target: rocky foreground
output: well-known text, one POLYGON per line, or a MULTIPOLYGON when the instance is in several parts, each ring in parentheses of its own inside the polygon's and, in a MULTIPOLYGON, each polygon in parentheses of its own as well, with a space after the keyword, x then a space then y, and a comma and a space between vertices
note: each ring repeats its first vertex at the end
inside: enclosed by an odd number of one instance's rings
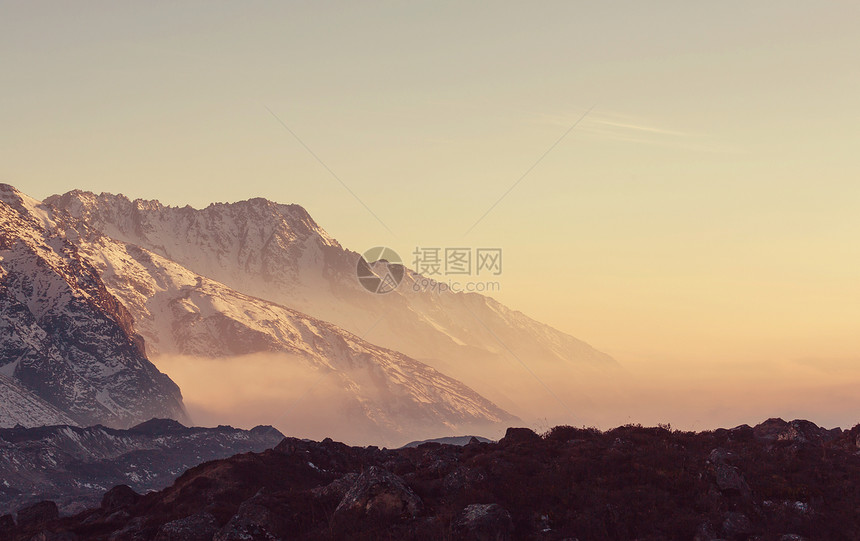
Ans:
POLYGON ((67 518, 57 518, 56 506, 48 501, 18 512, 16 521, 10 516, 0 517, 0 535, 8 539, 241 540, 306 539, 415 539, 678 540, 749 539, 790 541, 803 539, 860 540, 860 425, 846 431, 822 429, 809 422, 772 419, 757 426, 697 433, 627 426, 609 431, 556 427, 542 437, 527 429, 510 429, 498 444, 473 441, 463 447, 433 443, 396 450, 351 447, 329 440, 313 442, 288 438, 271 450, 205 463, 186 472, 170 488, 141 496, 123 485, 108 491, 99 507, 67 518))

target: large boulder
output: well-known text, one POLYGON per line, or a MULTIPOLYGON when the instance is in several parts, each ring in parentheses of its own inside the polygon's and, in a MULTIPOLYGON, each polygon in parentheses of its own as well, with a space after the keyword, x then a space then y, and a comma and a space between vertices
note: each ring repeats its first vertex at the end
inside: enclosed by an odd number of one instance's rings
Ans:
POLYGON ((513 531, 513 523, 510 514, 503 508, 497 504, 473 504, 466 507, 455 520, 452 524, 452 530, 458 539, 473 541, 503 541, 511 539, 513 531))
POLYGON ((745 498, 750 497, 751 493, 750 489, 745 480, 736 467, 733 466, 727 462, 735 458, 732 453, 722 448, 712 450, 709 456, 709 460, 712 465, 716 484, 720 491, 724 493, 734 493, 745 498))
POLYGON ((383 522, 414 518, 421 512, 423 505, 421 500, 400 477, 382 468, 372 466, 361 473, 346 493, 333 514, 333 522, 337 525, 344 525, 354 521, 368 520, 383 522))

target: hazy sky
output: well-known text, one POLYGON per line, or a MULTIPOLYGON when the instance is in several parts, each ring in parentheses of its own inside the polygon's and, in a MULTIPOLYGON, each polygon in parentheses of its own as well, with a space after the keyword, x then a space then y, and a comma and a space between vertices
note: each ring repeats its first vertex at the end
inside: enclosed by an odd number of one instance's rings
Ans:
POLYGON ((406 257, 417 246, 501 247, 504 251, 501 301, 587 341, 629 364, 643 361, 700 362, 793 361, 832 363, 860 360, 860 122, 860 5, 856 2, 729 2, 311 3, 205 2, 2 2, 0 14, 0 179, 38 198, 79 187, 196 206, 257 196, 304 205, 321 225, 350 249, 390 244, 406 257), (467 236, 465 232, 590 107, 590 113, 467 236), (395 234, 389 233, 266 109, 273 111, 395 234))

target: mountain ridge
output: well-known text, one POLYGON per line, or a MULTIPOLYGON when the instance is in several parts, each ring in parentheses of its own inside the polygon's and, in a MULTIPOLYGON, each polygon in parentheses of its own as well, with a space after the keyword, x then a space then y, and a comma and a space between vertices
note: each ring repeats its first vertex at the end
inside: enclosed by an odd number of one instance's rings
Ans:
MULTIPOLYGON (((46 203, 39 208, 40 218, 66 238, 73 239, 77 248, 97 270, 112 293, 134 314, 134 329, 145 338, 144 344, 149 355, 190 355, 205 358, 222 358, 240 355, 285 353, 294 357, 280 359, 281 365, 299 369, 309 376, 325 377, 341 390, 329 398, 338 400, 341 416, 352 418, 351 437, 396 442, 427 431, 473 427, 480 429, 492 424, 510 422, 516 418, 461 383, 401 353, 379 347, 333 325, 284 306, 237 292, 218 282, 192 272, 173 261, 135 245, 116 240, 64 210, 46 203)), ((157 204, 138 203, 140 207, 159 208, 157 204)), ((309 217, 305 214, 298 220, 307 226, 309 217)), ((257 206, 272 206, 267 202, 258 200, 257 206)))
MULTIPOLYGON (((410 271, 398 289, 387 295, 371 295, 359 285, 355 269, 361 255, 341 246, 298 205, 280 205, 259 197, 235 203, 216 203, 203 208, 165 206, 155 200, 129 200, 126 196, 78 191, 47 197, 46 203, 66 210, 109 236, 146 249, 242 293, 274 302, 333 324, 356 335, 363 335, 374 321, 369 341, 419 360, 468 385, 502 407, 521 416, 526 411, 535 416, 546 415, 547 406, 565 413, 543 388, 578 381, 586 373, 617 368, 617 361, 586 343, 539 322, 488 297, 474 293, 436 293, 414 290, 422 277, 410 271), (522 404, 523 396, 544 394, 536 404, 522 404), (522 393, 522 384, 534 392, 522 393), (526 362, 534 376, 522 367, 526 362), (492 371, 496 378, 482 377, 492 371)), ((565 394, 569 389, 557 389, 556 395, 565 394)))
POLYGON ((28 428, 0 428, 0 446, 4 459, 0 461, 0 509, 11 510, 47 499, 56 501, 64 514, 100 504, 104 492, 123 483, 142 493, 164 488, 173 482, 180 473, 205 461, 224 458, 243 452, 262 451, 275 445, 285 437, 273 427, 259 426, 247 431, 223 425, 213 428, 187 427, 173 420, 153 419, 127 429, 114 429, 99 425, 84 428, 70 425, 57 425, 28 428))

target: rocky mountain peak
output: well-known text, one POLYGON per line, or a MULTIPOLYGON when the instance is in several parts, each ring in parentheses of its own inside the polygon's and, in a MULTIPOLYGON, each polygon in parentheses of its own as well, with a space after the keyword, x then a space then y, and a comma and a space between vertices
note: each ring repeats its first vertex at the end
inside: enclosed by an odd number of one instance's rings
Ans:
MULTIPOLYGON (((96 270, 78 251, 76 246, 58 232, 47 227, 52 224, 52 211, 7 185, 0 189, 0 333, 0 370, 19 390, 34 395, 33 402, 46 403, 78 423, 124 426, 155 416, 186 418, 181 396, 176 385, 145 358, 143 340, 135 333, 131 314, 107 289, 96 270)), ((18 419, 1 419, 3 425, 12 426, 18 419)))

